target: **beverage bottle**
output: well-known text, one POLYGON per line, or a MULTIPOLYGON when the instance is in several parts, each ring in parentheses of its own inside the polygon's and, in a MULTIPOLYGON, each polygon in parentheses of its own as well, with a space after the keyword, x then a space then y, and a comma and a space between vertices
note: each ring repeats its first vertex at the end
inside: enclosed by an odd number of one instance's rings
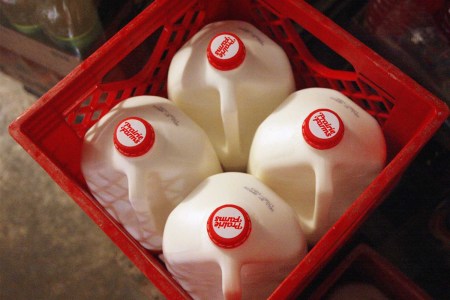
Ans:
POLYGON ((82 150, 81 168, 87 184, 93 195, 118 222, 138 241, 146 248, 154 250, 161 250, 162 235, 166 219, 172 209, 205 178, 222 171, 217 157, 212 146, 203 130, 181 111, 171 102, 164 98, 153 96, 141 96, 130 98, 118 104, 86 132, 82 150))
POLYGON ((84 57, 89 53, 90 49, 95 42, 103 39, 102 25, 95 5, 93 0, 44 0, 40 7, 39 13, 40 23, 44 32, 55 44, 58 47, 80 57, 84 57))
POLYGON ((40 29, 38 18, 38 1, 32 0, 0 0, 0 7, 1 11, 10 24, 18 31, 25 34, 29 35, 33 35, 38 33, 40 29))
POLYGON ((225 171, 246 171, 249 151, 252 139, 257 127, 295 88, 294 79, 289 60, 283 49, 252 25, 241 21, 222 21, 207 25, 185 44, 174 56, 168 72, 168 96, 174 102, 205 130, 213 144, 225 171))
POLYGON ((306 254, 306 243, 295 213, 279 196, 249 173, 227 172, 208 177, 174 209, 167 220, 163 238, 163 255, 167 268, 184 289, 195 299, 266 299, 306 254))
POLYGON ((293 93, 261 124, 256 133, 250 153, 249 164, 249 173, 254 175, 277 193, 293 207, 297 213, 303 230, 309 243, 314 244, 339 218, 350 205, 365 189, 384 167, 386 156, 386 146, 382 131, 377 121, 364 110, 338 91, 324 88, 308 88, 293 93))

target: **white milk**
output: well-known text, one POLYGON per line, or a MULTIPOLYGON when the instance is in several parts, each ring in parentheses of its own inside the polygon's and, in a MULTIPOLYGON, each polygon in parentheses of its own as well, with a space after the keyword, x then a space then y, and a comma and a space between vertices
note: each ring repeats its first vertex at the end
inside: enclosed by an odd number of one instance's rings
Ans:
POLYGON ((333 225, 350 205, 365 189, 384 167, 386 156, 386 149, 384 137, 381 128, 375 119, 349 99, 339 92, 323 88, 309 88, 293 93, 261 124, 255 135, 250 154, 248 171, 270 187, 291 205, 296 211, 309 243, 314 244, 333 225))
POLYGON ((205 130, 213 144, 225 171, 246 171, 249 151, 254 134, 259 124, 290 94, 295 90, 294 78, 288 58, 282 49, 274 42, 252 25, 241 21, 223 21, 207 25, 201 30, 179 50, 173 58, 168 73, 168 90, 169 98, 174 102, 205 130))
POLYGON ((163 240, 163 252, 167 268, 186 291, 195 299, 248 299, 266 299, 306 254, 306 242, 294 211, 278 195, 250 174, 229 172, 211 176, 199 185, 191 194, 172 211, 166 223, 163 240))
POLYGON ((175 206, 205 178, 222 171, 216 154, 204 131, 167 99, 154 96, 140 96, 125 100, 116 106, 102 118, 86 133, 82 151, 82 170, 89 188, 94 196, 116 220, 123 224, 126 230, 145 247, 154 250, 161 250, 163 228, 168 215, 175 206))

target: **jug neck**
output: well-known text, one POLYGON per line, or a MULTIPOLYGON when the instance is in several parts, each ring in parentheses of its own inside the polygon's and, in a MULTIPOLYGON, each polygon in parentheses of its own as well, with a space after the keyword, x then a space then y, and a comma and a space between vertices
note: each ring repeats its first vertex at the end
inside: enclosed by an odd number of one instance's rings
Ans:
POLYGON ((246 55, 246 50, 244 44, 240 38, 236 34, 228 32, 224 32, 216 35, 211 39, 207 48, 207 57, 210 64, 215 68, 219 70, 224 71, 232 70, 240 66, 244 60, 246 55))
POLYGON ((116 149, 122 154, 127 157, 135 157, 143 155, 151 149, 155 141, 155 133, 153 128, 150 123, 143 119, 138 117, 129 117, 119 122, 114 131, 114 144, 116 149))

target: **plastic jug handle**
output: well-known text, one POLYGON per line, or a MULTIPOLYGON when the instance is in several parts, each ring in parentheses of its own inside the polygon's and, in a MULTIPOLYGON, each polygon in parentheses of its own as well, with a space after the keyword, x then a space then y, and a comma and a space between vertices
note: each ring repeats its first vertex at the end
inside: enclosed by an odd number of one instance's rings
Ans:
POLYGON ((333 194, 332 173, 329 167, 325 161, 322 161, 314 166, 316 179, 315 202, 313 216, 313 227, 317 233, 315 238, 318 240, 328 227, 329 219, 328 221, 331 204, 333 198, 333 194))
POLYGON ((225 257, 220 261, 220 265, 222 273, 222 290, 225 300, 239 300, 242 298, 241 275, 241 264, 233 259, 232 257, 225 257))
POLYGON ((136 167, 134 167, 129 169, 126 173, 127 178, 128 182, 128 194, 130 203, 142 228, 144 228, 148 231, 154 232, 158 232, 157 227, 156 219, 154 215, 150 205, 150 201, 148 201, 148 196, 147 181, 144 185, 143 180, 147 174, 143 171, 136 167))
POLYGON ((220 99, 222 124, 224 129, 227 150, 231 153, 241 153, 241 147, 239 129, 239 118, 235 87, 227 82, 222 82, 219 86, 220 99))

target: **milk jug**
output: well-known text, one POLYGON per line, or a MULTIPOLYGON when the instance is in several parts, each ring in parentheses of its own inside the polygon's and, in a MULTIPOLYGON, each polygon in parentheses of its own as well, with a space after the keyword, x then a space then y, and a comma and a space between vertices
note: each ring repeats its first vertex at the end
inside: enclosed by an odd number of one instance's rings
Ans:
POLYGON ((373 117, 341 93, 332 89, 318 88, 308 88, 296 92, 289 96, 258 128, 251 148, 248 171, 270 187, 291 205, 296 211, 309 243, 314 244, 338 219, 379 173, 385 164, 386 154, 385 140, 380 126, 373 117))
POLYGON ((203 130, 173 104, 166 99, 154 96, 140 96, 127 99, 115 106, 86 133, 82 150, 81 168, 87 184, 93 195, 106 209, 130 234, 146 248, 154 250, 161 250, 163 228, 168 215, 177 204, 202 181, 209 176, 221 172, 220 164, 212 146, 203 130))
POLYGON ((167 268, 184 289, 195 299, 266 299, 306 254, 306 242, 294 211, 277 195, 253 176, 245 173, 229 172, 211 176, 204 181, 173 210, 167 221, 163 238, 163 253, 167 268))
POLYGON ((258 126, 295 88, 293 73, 287 56, 279 46, 251 24, 240 21, 223 21, 207 25, 185 44, 174 56, 168 72, 168 97, 174 102, 205 130, 213 144, 225 171, 246 171, 249 150, 253 136, 258 126))

